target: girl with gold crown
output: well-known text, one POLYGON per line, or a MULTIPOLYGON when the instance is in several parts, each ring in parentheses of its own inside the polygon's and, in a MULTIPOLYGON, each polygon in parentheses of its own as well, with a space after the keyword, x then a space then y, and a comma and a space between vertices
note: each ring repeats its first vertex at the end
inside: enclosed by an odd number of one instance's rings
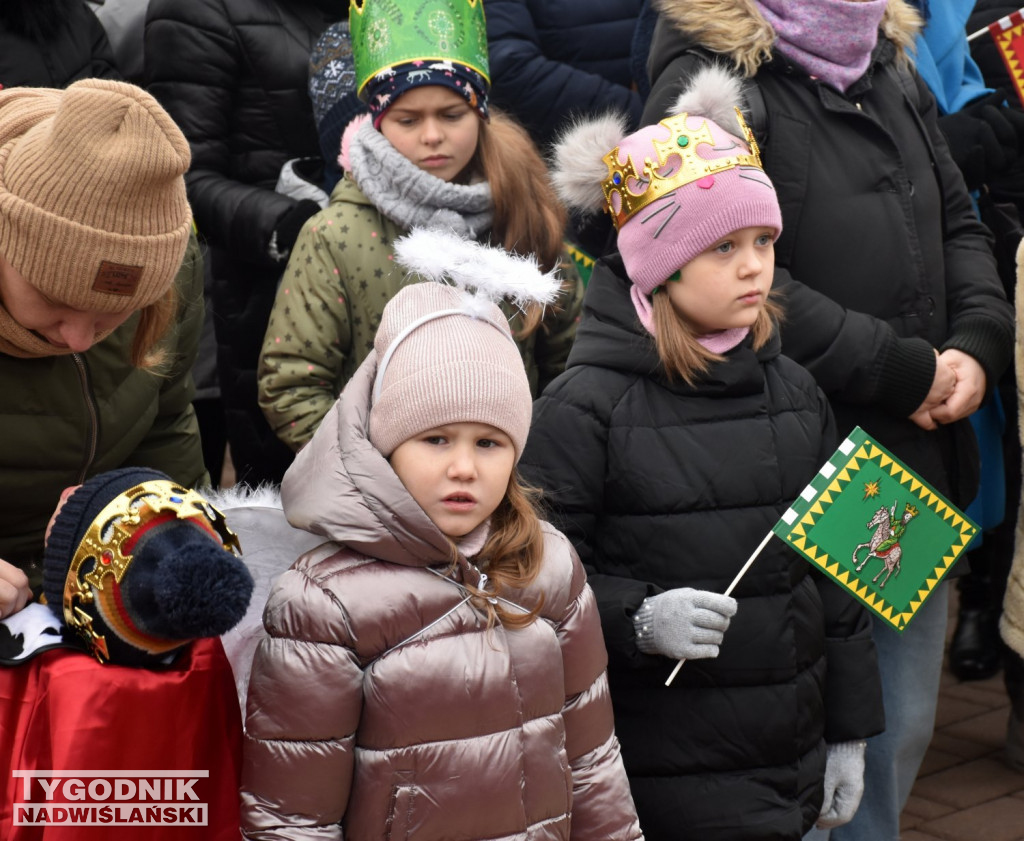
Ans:
MULTIPOLYGON (((1015 315, 1004 294, 989 242, 940 127, 936 100, 914 66, 913 45, 924 20, 905 0, 658 0, 659 16, 650 53, 651 90, 643 120, 655 122, 697 70, 710 62, 725 62, 745 78, 745 90, 763 116, 755 130, 763 148, 764 169, 776 185, 785 228, 776 245, 776 285, 785 297, 787 317, 780 327, 783 352, 809 370, 830 401, 841 435, 860 425, 955 505, 966 507, 977 492, 979 467, 976 437, 969 418, 1012 360, 1015 315)), ((886 731, 867 743, 864 800, 852 822, 831 832, 831 841, 874 841, 899 837, 900 818, 931 739, 946 645, 948 586, 938 586, 903 633, 877 621, 873 630, 882 679, 886 731)))
POLYGON ((409 281, 393 263, 393 242, 414 227, 433 227, 535 257, 546 271, 560 265, 566 290, 546 313, 534 306, 512 323, 535 395, 562 370, 573 338, 583 287, 569 261, 563 259, 564 210, 548 183, 546 166, 522 127, 488 107, 488 53, 482 0, 398 0, 351 0, 350 23, 357 89, 371 113, 352 122, 344 132, 339 161, 346 174, 333 190, 329 206, 309 220, 299 236, 280 287, 264 341, 258 375, 260 405, 280 438, 297 450, 307 442, 341 390, 370 349, 383 306, 409 281))
POLYGON ((851 818, 862 791, 865 738, 882 730, 880 690, 868 615, 860 606, 779 541, 768 545, 733 590, 731 583, 765 534, 833 452, 836 429, 827 402, 808 372, 781 354, 777 326, 780 310, 771 297, 775 243, 783 229, 775 187, 763 170, 757 143, 739 114, 740 80, 716 66, 696 76, 663 121, 628 134, 616 119, 594 121, 570 131, 556 146, 556 177, 565 198, 580 209, 605 207, 618 229, 618 253, 597 262, 589 283, 585 310, 567 370, 538 399, 522 469, 530 481, 547 492, 558 523, 579 550, 598 600, 609 658, 609 684, 627 773, 645 837, 664 841, 693 837, 706 841, 797 841, 816 823, 832 827, 851 818), (689 661, 671 678, 680 657, 689 661))

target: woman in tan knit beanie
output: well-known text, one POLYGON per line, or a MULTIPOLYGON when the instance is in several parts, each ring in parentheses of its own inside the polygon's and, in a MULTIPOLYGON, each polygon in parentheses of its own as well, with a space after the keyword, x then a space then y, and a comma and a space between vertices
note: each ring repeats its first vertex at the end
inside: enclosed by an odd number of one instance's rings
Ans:
POLYGON ((96 79, 77 82, 66 89, 22 88, 0 91, 0 395, 0 499, 0 616, 23 605, 38 577, 46 522, 62 490, 100 472, 132 464, 160 470, 188 486, 206 480, 192 408, 190 373, 202 317, 201 269, 183 177, 190 160, 188 143, 166 112, 142 89, 123 83, 96 79))

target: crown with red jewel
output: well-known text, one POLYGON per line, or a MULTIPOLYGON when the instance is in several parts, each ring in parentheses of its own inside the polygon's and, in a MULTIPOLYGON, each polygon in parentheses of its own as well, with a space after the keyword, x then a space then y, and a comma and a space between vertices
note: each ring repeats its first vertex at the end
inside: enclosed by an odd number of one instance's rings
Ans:
MULTIPOLYGON (((62 605, 64 621, 82 636, 90 650, 102 662, 111 659, 105 636, 94 627, 93 602, 113 599, 114 584, 121 584, 132 563, 134 553, 130 549, 138 527, 158 516, 170 514, 176 520, 190 520, 214 537, 224 549, 235 554, 240 552, 238 538, 228 527, 222 514, 195 491, 168 480, 157 479, 139 483, 114 497, 92 521, 78 545, 67 573, 62 605)), ((154 652, 181 647, 180 639, 150 645, 154 652)))

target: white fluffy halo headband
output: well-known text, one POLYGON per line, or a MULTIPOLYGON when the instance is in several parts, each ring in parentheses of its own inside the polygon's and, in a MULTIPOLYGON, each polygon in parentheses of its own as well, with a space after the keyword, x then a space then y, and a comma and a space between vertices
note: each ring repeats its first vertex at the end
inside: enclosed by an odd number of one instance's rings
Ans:
POLYGON ((395 350, 408 335, 427 322, 452 315, 462 315, 488 323, 514 343, 507 324, 500 325, 494 322, 489 309, 504 299, 522 311, 532 304, 547 306, 554 303, 560 291, 560 282, 556 269, 542 274, 535 257, 512 254, 498 247, 487 246, 458 236, 453 232, 429 229, 415 229, 394 243, 396 261, 411 274, 426 282, 436 282, 456 287, 462 292, 459 307, 431 312, 413 321, 394 337, 379 363, 373 389, 373 402, 379 398, 385 372, 395 350))

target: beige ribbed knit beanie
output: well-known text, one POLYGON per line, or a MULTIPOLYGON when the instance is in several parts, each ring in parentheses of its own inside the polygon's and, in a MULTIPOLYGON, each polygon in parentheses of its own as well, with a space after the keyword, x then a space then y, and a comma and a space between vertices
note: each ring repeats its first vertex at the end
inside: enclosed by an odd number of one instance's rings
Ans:
POLYGON ((131 312, 153 303, 167 292, 184 256, 192 221, 183 176, 191 161, 188 143, 173 121, 151 95, 131 84, 90 78, 73 84, 66 89, 16 88, 0 92, 0 253, 29 283, 52 300, 84 311, 131 312))
POLYGON ((400 444, 423 431, 449 423, 472 422, 489 424, 506 433, 512 441, 517 461, 525 444, 531 419, 532 400, 525 368, 503 312, 490 302, 475 316, 464 309, 464 291, 429 281, 404 287, 386 306, 374 341, 380 369, 379 390, 370 413, 369 436, 371 442, 386 458, 400 444))
POLYGON ((403 442, 428 429, 451 423, 472 422, 488 424, 506 433, 512 441, 517 462, 525 444, 532 414, 532 396, 520 352, 512 337, 507 318, 492 299, 505 297, 521 306, 530 301, 549 305, 558 294, 559 284, 554 272, 542 276, 535 261, 462 239, 452 233, 417 230, 394 244, 397 262, 429 281, 407 285, 385 306, 375 340, 378 367, 369 419, 369 440, 386 458, 403 442), (459 286, 446 285, 441 279, 459 286))

